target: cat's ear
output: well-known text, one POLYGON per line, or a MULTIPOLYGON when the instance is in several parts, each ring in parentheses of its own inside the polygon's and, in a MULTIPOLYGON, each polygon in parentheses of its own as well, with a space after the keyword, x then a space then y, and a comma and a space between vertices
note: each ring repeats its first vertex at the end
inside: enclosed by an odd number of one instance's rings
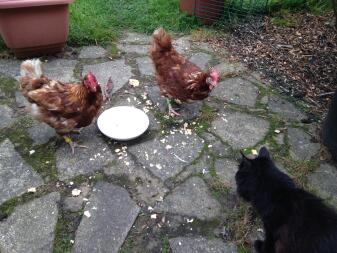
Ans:
POLYGON ((269 159, 270 157, 268 149, 266 147, 262 147, 259 151, 258 157, 261 158, 267 158, 269 159))

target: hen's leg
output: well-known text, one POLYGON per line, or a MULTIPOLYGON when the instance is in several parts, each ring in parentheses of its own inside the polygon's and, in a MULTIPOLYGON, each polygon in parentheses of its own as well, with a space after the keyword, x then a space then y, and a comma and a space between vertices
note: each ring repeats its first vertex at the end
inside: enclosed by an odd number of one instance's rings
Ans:
POLYGON ((77 134, 81 134, 81 132, 83 128, 79 128, 81 129, 75 129, 71 130, 71 133, 77 134))
POLYGON ((87 146, 81 145, 80 145, 75 142, 68 136, 63 136, 64 139, 66 143, 68 143, 70 146, 73 154, 75 153, 75 149, 76 147, 83 148, 88 148, 87 146))
POLYGON ((173 109, 172 104, 170 99, 166 98, 166 99, 168 106, 169 111, 169 115, 173 115, 180 116, 180 114, 173 109))

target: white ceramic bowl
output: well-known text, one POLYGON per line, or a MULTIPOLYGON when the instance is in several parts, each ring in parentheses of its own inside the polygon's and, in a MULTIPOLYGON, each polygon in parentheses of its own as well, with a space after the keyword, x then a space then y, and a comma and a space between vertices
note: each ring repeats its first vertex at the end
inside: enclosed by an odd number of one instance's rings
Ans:
POLYGON ((149 119, 147 115, 141 110, 134 107, 126 106, 119 106, 117 107, 113 107, 104 111, 98 118, 97 123, 98 127, 103 134, 111 138, 116 140, 125 141, 133 139, 138 137, 146 131, 149 126, 149 119))

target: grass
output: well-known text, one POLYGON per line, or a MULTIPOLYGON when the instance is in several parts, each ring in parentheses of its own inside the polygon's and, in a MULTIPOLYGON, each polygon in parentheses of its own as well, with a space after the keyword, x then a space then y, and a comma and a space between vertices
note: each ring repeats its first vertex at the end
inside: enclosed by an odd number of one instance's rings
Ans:
POLYGON ((240 245, 238 248, 238 253, 251 253, 251 250, 244 245, 240 245))
POLYGON ((0 35, 0 52, 5 51, 7 49, 5 43, 1 37, 0 35))
POLYGON ((59 215, 55 230, 55 235, 54 242, 53 253, 70 253, 73 246, 71 242, 71 240, 75 240, 75 232, 78 226, 82 212, 73 213, 61 211, 59 215))
POLYGON ((219 178, 215 177, 213 177, 211 182, 210 183, 210 189, 214 198, 215 198, 221 202, 228 196, 230 188, 231 187, 227 185, 222 182, 219 178))
POLYGON ((276 16, 271 19, 271 22, 275 25, 282 27, 288 27, 292 28, 296 27, 298 22, 297 21, 294 17, 288 16, 289 17, 284 17, 276 16))
POLYGON ((302 187, 302 188, 307 189, 307 185, 308 175, 314 171, 319 165, 319 162, 315 160, 301 161, 293 161, 289 159, 282 159, 283 163, 296 183, 302 187))
MULTIPOLYGON (((0 104, 5 104, 9 105, 14 101, 15 93, 16 89, 17 91, 17 86, 18 86, 16 81, 12 79, 4 77, 5 76, 0 76, 0 92, 4 94, 0 100, 0 104)), ((1 53, 1 48, 0 51, 1 53)))
POLYGON ((248 235, 257 224, 257 221, 252 209, 249 204, 240 201, 239 205, 232 209, 228 214, 228 226, 227 224, 229 231, 230 231, 232 240, 235 241, 241 250, 240 252, 245 252, 245 246, 248 241, 248 235))
POLYGON ((161 252, 164 253, 168 253, 170 252, 169 239, 167 236, 163 236, 162 239, 162 247, 161 252))
POLYGON ((269 8, 271 12, 277 12, 281 10, 287 10, 291 12, 306 11, 311 12, 317 14, 322 14, 326 12, 326 11, 330 11, 332 8, 331 0, 272 0, 269 5, 269 8))
POLYGON ((184 14, 179 11, 179 0, 172 0, 170 1, 164 0, 79 0, 72 4, 70 10, 71 16, 69 42, 72 45, 82 45, 99 43, 100 44, 108 44, 116 40, 123 29, 131 29, 137 32, 150 33, 155 29, 160 26, 176 32, 187 32, 196 27, 197 23, 195 19, 184 14))

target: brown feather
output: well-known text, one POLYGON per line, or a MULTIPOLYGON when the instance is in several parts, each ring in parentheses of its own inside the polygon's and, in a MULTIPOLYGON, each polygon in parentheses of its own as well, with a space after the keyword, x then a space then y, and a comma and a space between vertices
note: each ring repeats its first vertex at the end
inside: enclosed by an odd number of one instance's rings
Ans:
POLYGON ((103 99, 101 89, 98 85, 96 93, 89 92, 87 88, 81 83, 72 83, 64 84, 60 82, 52 80, 49 80, 45 77, 38 79, 34 79, 27 77, 22 77, 20 84, 20 88, 23 94, 32 105, 31 109, 35 118, 48 124, 56 130, 60 134, 65 134, 70 132, 76 128, 80 128, 90 125, 92 121, 97 115, 101 107, 103 99))
POLYGON ((199 67, 187 60, 176 51, 172 46, 171 38, 167 32, 161 28, 154 32, 150 50, 150 55, 154 64, 156 72, 156 80, 162 95, 166 96, 166 97, 178 99, 184 102, 195 100, 201 100, 207 97, 210 91, 208 84, 206 83, 206 79, 210 76, 208 72, 202 71, 199 67))

